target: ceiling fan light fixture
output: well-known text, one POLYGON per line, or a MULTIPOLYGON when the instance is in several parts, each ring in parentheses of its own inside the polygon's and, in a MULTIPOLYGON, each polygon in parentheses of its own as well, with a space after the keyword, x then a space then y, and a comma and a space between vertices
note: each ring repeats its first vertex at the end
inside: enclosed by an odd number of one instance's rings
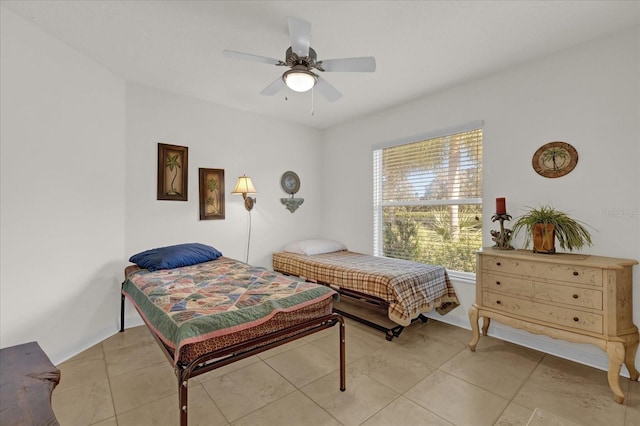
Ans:
POLYGON ((282 78, 286 85, 291 89, 297 92, 304 92, 308 91, 314 87, 317 82, 317 76, 313 73, 305 69, 298 69, 294 68, 289 70, 284 73, 282 78))

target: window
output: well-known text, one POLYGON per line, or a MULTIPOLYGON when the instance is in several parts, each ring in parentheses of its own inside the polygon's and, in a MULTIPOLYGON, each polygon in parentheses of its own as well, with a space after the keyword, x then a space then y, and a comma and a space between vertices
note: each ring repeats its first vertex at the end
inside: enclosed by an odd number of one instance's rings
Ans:
POLYGON ((482 123, 476 122, 464 127, 431 135, 374 146, 373 157, 374 183, 374 254, 444 266, 449 270, 475 273, 476 266, 475 253, 482 245, 482 123))

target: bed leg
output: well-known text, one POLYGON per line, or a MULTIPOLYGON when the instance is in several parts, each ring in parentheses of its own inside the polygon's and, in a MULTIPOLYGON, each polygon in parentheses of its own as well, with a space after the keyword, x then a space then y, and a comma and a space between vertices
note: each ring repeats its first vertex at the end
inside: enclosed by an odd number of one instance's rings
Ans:
POLYGON ((187 421, 188 389, 188 379, 183 377, 182 372, 178 371, 178 375, 179 395, 180 424, 180 426, 187 426, 187 421))
POLYGON ((340 317, 340 326, 339 324, 340 330, 340 390, 344 392, 346 389, 346 371, 345 360, 346 356, 345 345, 345 325, 344 320, 340 317))
POLYGON ((124 308, 125 298, 124 294, 121 293, 121 309, 120 318, 121 322, 120 323, 121 327, 120 328, 120 332, 124 332, 124 308))

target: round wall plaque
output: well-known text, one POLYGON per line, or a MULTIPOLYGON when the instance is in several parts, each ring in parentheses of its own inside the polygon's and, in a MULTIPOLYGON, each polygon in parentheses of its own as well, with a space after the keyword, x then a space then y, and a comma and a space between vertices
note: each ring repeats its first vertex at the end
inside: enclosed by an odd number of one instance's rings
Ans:
POLYGON ((281 181, 281 185, 283 190, 287 193, 292 195, 299 191, 300 185, 300 180, 298 176, 295 172, 291 171, 286 171, 282 176, 281 181))
POLYGON ((548 143, 540 147, 534 154, 532 160, 532 166, 537 173, 544 177, 551 178, 555 178, 563 176, 571 172, 576 167, 578 160, 578 154, 575 148, 568 143, 557 141, 548 143))

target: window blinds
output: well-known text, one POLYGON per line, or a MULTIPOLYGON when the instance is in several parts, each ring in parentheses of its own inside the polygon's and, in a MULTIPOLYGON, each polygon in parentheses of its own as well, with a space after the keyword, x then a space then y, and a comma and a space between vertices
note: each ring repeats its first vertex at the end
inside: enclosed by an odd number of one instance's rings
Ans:
POLYGON ((383 205, 442 205, 451 204, 454 199, 457 204, 472 204, 481 203, 482 191, 482 129, 475 130, 381 149, 374 150, 374 198, 383 205))
POLYGON ((481 223, 477 217, 481 215, 482 191, 482 122, 476 122, 455 129, 451 132, 443 131, 418 139, 391 142, 375 146, 373 154, 374 224, 374 254, 429 262, 428 258, 413 258, 425 256, 426 247, 440 246, 440 250, 446 251, 448 245, 460 245, 461 239, 473 249, 477 239, 481 245, 481 223))

